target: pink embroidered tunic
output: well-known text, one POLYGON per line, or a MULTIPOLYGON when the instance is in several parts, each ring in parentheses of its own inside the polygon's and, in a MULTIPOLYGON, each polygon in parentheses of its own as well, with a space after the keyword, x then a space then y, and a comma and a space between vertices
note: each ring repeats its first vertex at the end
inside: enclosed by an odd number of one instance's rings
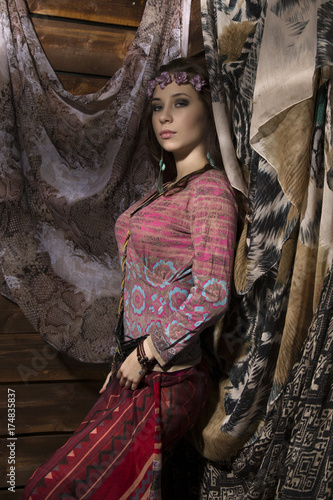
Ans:
POLYGON ((171 371, 187 366, 192 366, 200 362, 201 354, 199 335, 206 327, 218 321, 226 311, 229 299, 234 253, 237 219, 237 207, 233 191, 225 175, 218 170, 211 170, 192 178, 184 190, 171 192, 158 198, 131 217, 131 213, 141 204, 143 200, 133 205, 118 218, 116 225, 116 234, 120 257, 122 257, 124 242, 129 228, 130 234, 127 252, 124 298, 124 323, 125 335, 134 338, 148 334, 150 346, 161 369, 171 371))

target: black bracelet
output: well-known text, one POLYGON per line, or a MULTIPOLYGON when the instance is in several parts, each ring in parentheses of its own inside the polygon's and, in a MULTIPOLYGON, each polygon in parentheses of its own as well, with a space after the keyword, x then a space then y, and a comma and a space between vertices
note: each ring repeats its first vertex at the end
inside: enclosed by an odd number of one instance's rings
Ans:
POLYGON ((155 362, 154 360, 150 361, 148 357, 146 355, 143 344, 144 342, 144 338, 142 341, 138 343, 137 348, 137 357, 138 361, 142 368, 146 369, 150 369, 154 366, 155 362))

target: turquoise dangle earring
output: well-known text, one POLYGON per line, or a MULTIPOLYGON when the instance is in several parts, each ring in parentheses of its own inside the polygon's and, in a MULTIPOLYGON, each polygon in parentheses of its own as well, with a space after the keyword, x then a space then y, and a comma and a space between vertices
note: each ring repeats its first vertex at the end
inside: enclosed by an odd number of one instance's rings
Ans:
POLYGON ((163 192, 163 172, 164 172, 166 167, 163 158, 163 147, 161 153, 161 158, 159 162, 159 169, 160 167, 159 173, 157 185, 157 190, 158 194, 164 193, 163 192))
POLYGON ((206 155, 211 167, 214 168, 216 168, 215 162, 214 162, 213 158, 211 158, 210 154, 208 151, 207 155, 206 155))

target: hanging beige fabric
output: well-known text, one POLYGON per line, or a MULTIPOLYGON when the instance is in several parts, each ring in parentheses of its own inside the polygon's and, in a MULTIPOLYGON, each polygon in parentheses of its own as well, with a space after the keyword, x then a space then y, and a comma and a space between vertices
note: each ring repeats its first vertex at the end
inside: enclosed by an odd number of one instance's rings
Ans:
POLYGON ((244 229, 237 248, 234 276, 237 293, 223 324, 216 328, 208 347, 217 364, 212 370, 214 382, 208 407, 193 435, 193 440, 201 453, 211 460, 224 460, 260 435, 260 430, 267 411, 281 393, 302 347, 318 303, 325 277, 332 264, 332 222, 333 199, 330 179, 332 151, 331 112, 331 71, 327 66, 333 62, 327 38, 332 21, 331 2, 288 2, 271 0, 263 5, 249 1, 234 2, 232 6, 210 0, 202 0, 202 25, 213 100, 217 114, 222 102, 228 113, 238 162, 248 185, 249 208, 244 229))

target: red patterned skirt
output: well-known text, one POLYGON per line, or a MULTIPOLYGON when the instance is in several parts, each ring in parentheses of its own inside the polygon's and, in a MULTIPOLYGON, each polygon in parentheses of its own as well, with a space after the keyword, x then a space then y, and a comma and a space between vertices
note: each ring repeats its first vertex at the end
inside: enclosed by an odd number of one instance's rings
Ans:
POLYGON ((171 373, 150 372, 146 375, 138 389, 133 391, 121 387, 117 378, 112 381, 68 442, 40 467, 35 472, 28 482, 24 490, 23 499, 38 500, 51 500, 88 499, 92 500, 161 499, 161 483, 162 453, 172 447, 195 423, 206 401, 208 377, 206 368, 201 364, 188 369, 171 373))

